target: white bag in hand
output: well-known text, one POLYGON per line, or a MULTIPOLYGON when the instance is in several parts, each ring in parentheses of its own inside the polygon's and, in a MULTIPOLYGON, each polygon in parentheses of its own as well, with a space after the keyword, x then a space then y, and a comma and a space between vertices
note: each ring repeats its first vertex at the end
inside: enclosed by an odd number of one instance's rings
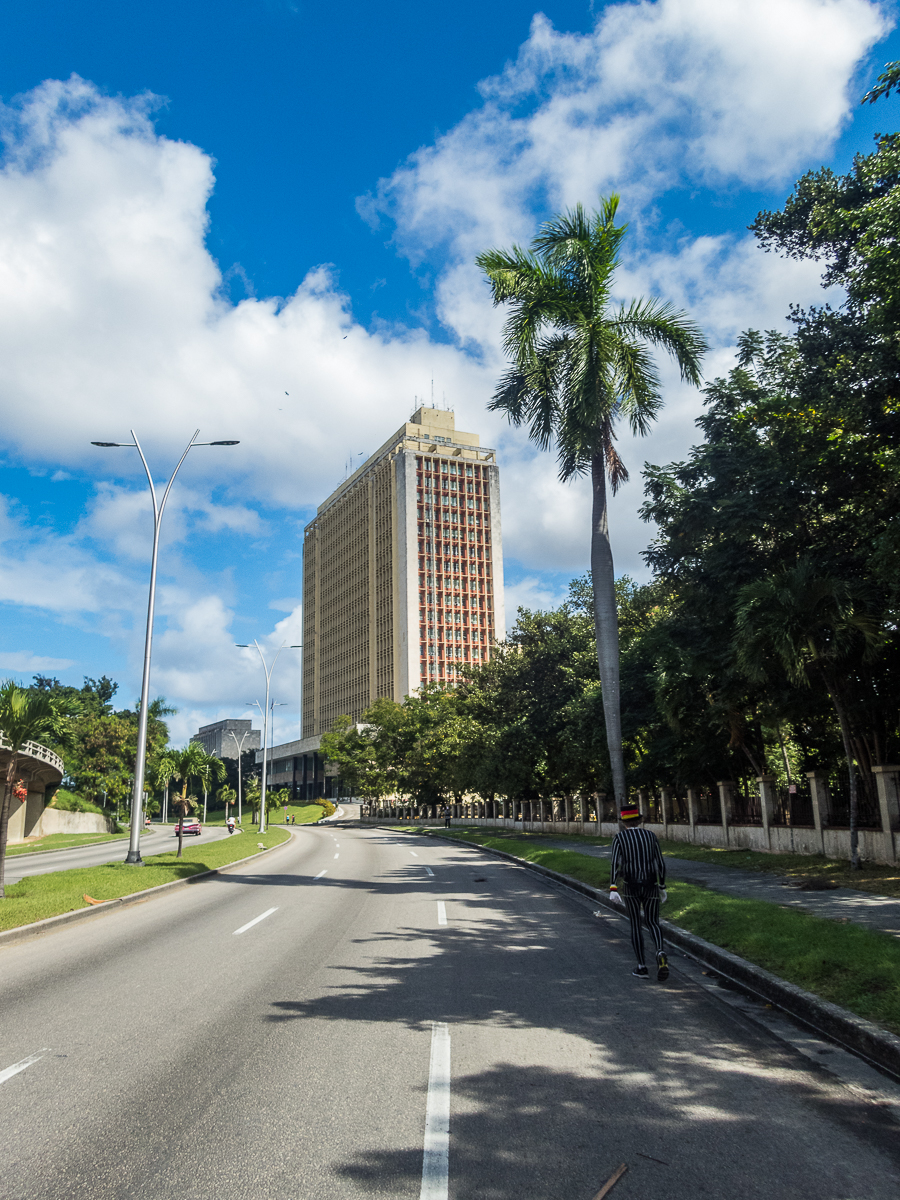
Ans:
POLYGON ((626 907, 623 899, 617 889, 611 889, 609 895, 610 902, 617 907, 624 909, 626 907))

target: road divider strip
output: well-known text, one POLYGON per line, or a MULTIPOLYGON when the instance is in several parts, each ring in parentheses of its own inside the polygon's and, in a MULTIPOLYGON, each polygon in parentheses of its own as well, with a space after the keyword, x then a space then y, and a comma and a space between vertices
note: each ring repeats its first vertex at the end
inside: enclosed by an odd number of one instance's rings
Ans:
POLYGON ((242 934, 278 910, 278 905, 266 911, 238 929, 234 931, 234 936, 242 934))
POLYGON ((145 902, 170 891, 182 889, 208 880, 215 876, 227 873, 249 862, 257 862, 266 855, 274 853, 289 845, 296 833, 290 832, 288 839, 265 850, 227 864, 123 896, 104 901, 102 904, 55 915, 42 920, 0 931, 0 948, 80 921, 94 919, 112 910, 145 902))
POLYGON ((45 1054, 49 1052, 49 1048, 42 1048, 41 1050, 30 1056, 0 1071, 0 1084, 2 1084, 34 1063, 40 1060, 45 1054))
POLYGON ((433 1021, 428 1088, 427 1092, 422 1176, 420 1200, 447 1200, 449 1183, 449 1138, 450 1120, 451 1044, 449 1025, 433 1021))

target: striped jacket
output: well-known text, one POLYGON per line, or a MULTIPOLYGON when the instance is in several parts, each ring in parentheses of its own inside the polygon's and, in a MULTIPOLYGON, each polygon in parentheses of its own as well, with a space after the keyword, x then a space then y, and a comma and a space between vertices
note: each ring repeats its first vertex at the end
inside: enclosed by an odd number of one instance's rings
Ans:
POLYGON ((624 829, 617 833, 612 842, 610 880, 614 884, 621 876, 627 885, 631 883, 639 885, 657 881, 661 887, 665 886, 666 872, 665 864, 656 835, 640 827, 624 829))

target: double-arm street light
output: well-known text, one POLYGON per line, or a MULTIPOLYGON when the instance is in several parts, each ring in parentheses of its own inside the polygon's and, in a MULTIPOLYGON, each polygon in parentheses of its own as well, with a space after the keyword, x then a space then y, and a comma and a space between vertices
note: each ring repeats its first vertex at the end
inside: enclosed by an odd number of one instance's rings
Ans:
POLYGON ((240 824, 242 819, 242 757, 244 740, 249 736, 252 730, 245 731, 242 735, 239 744, 235 732, 230 730, 228 732, 234 741, 237 749, 238 775, 238 824, 240 824))
MULTIPOLYGON (((282 643, 275 655, 270 666, 266 664, 265 658, 258 642, 255 639, 253 644, 257 650, 263 666, 266 678, 266 690, 264 712, 263 754, 260 795, 259 833, 264 833, 266 829, 266 821, 265 804, 267 780, 267 766, 270 684, 275 665, 282 649, 286 647, 287 643, 282 643)), ((236 644, 237 648, 250 648, 249 644, 236 644)), ((289 648, 300 648, 292 644, 289 648)))
POLYGON ((201 443, 195 441, 201 432, 197 429, 178 462, 166 486, 161 501, 157 501, 157 494, 149 467, 135 431, 130 430, 133 441, 129 443, 95 442, 90 444, 103 448, 132 447, 138 450, 147 478, 152 500, 154 521, 147 622, 146 630, 139 719, 136 764, 132 798, 129 848, 125 863, 141 864, 140 841, 146 752, 148 735, 150 665, 155 601, 158 552, 161 521, 167 500, 174 480, 189 451, 196 446, 230 446, 240 444, 235 440, 224 440, 201 443))

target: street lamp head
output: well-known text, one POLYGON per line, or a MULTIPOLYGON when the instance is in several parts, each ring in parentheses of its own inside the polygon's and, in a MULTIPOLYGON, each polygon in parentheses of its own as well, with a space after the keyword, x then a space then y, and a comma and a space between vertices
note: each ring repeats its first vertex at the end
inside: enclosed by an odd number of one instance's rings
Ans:
POLYGON ((249 648, 249 644, 235 644, 236 649, 237 648, 249 648))
POLYGON ((209 443, 209 445, 220 446, 232 446, 240 444, 239 440, 219 440, 209 443))
POLYGON ((102 441, 92 441, 91 444, 100 447, 119 447, 132 445, 134 443, 117 443, 102 441))

